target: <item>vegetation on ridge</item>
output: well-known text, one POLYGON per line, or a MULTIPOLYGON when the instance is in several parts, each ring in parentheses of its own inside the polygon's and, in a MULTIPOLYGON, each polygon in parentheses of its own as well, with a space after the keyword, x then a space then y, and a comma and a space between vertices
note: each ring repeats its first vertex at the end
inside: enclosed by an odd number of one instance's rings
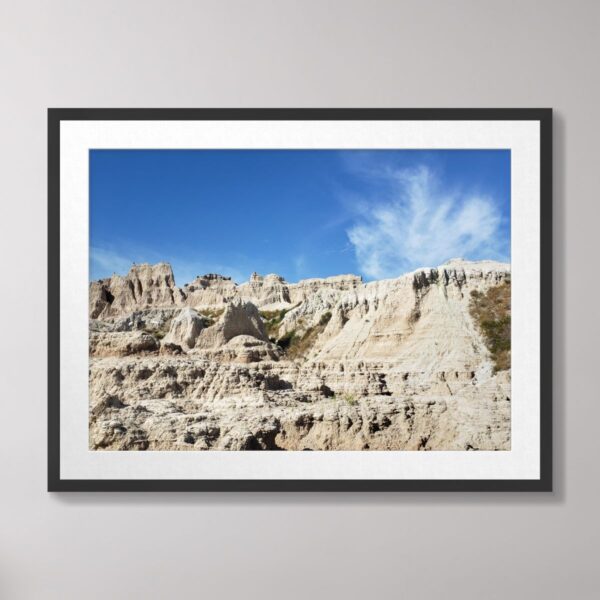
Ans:
POLYGON ((205 328, 209 327, 215 324, 224 311, 224 309, 202 309, 200 316, 202 320, 203 324, 205 328))
POLYGON ((493 359, 496 372, 509 369, 511 365, 511 289, 510 278, 500 285, 492 287, 485 293, 475 290, 471 291, 470 313, 482 332, 486 345, 493 359))
POLYGON ((287 357, 291 359, 304 357, 314 345, 319 335, 324 331, 332 316, 331 312, 327 311, 321 317, 317 325, 310 327, 300 334, 297 330, 291 330, 278 339, 277 343, 285 352, 287 357))
POLYGON ((260 315, 263 320, 268 337, 271 341, 276 342, 276 339, 279 333, 279 327, 286 314, 299 305, 298 303, 296 305, 283 309, 271 311, 260 311, 260 315))
POLYGON ((341 399, 347 403, 352 406, 357 406, 358 404, 358 400, 354 394, 350 393, 345 393, 341 395, 341 399))

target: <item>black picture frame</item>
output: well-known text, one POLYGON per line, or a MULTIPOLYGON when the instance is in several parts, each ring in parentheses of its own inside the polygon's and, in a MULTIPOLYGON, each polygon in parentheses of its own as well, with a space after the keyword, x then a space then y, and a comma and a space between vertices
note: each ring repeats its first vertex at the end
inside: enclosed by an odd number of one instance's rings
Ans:
POLYGON ((552 491, 552 108, 410 109, 297 109, 293 108, 277 109, 266 108, 254 109, 171 109, 153 108, 137 109, 105 108, 50 108, 48 112, 48 491, 162 491, 245 492, 252 491, 275 492, 383 492, 510 491, 515 492, 552 491), (60 123, 68 120, 132 120, 137 121, 170 120, 400 120, 539 121, 540 129, 540 367, 540 478, 533 480, 257 480, 80 480, 61 479, 60 472, 60 170, 60 123))

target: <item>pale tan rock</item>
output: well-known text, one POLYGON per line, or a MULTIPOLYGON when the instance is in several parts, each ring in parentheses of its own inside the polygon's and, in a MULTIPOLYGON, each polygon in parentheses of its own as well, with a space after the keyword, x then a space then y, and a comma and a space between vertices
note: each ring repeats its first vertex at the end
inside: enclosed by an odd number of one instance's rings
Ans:
POLYGON ((138 331, 145 330, 164 331, 168 331, 170 321, 180 313, 181 308, 162 308, 137 310, 131 313, 121 316, 103 316, 100 318, 90 319, 90 331, 111 332, 138 331))
POLYGON ((421 269, 396 279, 364 283, 358 277, 346 276, 287 283, 281 277, 253 275, 248 283, 240 285, 220 276, 204 276, 178 293, 166 270, 139 269, 129 276, 90 285, 90 446, 96 449, 198 450, 202 449, 375 450, 510 450, 510 371, 495 373, 489 353, 468 311, 471 291, 484 292, 510 278, 510 266, 489 261, 471 262, 455 259, 437 268, 421 269), (283 311, 277 334, 312 335, 306 359, 289 360, 281 348, 269 341, 258 309, 283 311), (158 352, 158 342, 137 328, 163 328, 171 324, 158 352), (169 288, 173 293, 173 303, 163 294, 169 288), (122 300, 114 307, 113 289, 122 300))
POLYGON ((91 319, 95 319, 104 313, 109 308, 113 298, 109 290, 107 280, 102 281, 95 281, 90 283, 89 292, 89 315, 91 319))
POLYGON ((314 294, 323 290, 329 290, 335 293, 356 289, 363 285, 361 276, 349 275, 339 275, 326 278, 315 278, 302 280, 295 284, 290 284, 290 297, 292 305, 303 302, 312 297, 314 294))
POLYGON ((207 449, 370 450, 510 450, 510 401, 507 384, 494 375, 479 380, 468 375, 449 373, 431 382, 419 373, 382 382, 381 365, 351 364, 306 367, 290 364, 279 370, 275 363, 225 364, 188 358, 94 359, 91 366, 91 386, 99 399, 92 403, 91 444, 92 448, 178 450, 207 449))
POLYGON ((204 322, 201 316, 193 309, 186 307, 171 321, 170 330, 163 340, 165 344, 173 344, 179 346, 185 350, 189 350, 194 348, 198 337, 204 328, 204 322))
POLYGON ((89 342, 90 352, 90 356, 126 356, 158 351, 159 347, 158 341, 151 335, 141 331, 136 332, 113 332, 107 333, 91 332, 89 342))
POLYGON ((263 277, 254 272, 248 282, 238 285, 228 277, 216 274, 201 275, 181 288, 176 286, 171 266, 165 263, 152 264, 133 265, 126 276, 114 275, 110 278, 90 283, 89 298, 91 319, 124 316, 133 312, 156 308, 167 308, 177 306, 188 306, 195 309, 221 309, 234 300, 249 302, 264 310, 287 308, 305 301, 318 291, 328 289, 338 293, 359 287, 362 283, 361 277, 351 275, 343 275, 320 279, 306 279, 292 285, 276 274, 269 274, 263 277))
POLYGON ((240 285, 237 290, 240 296, 243 300, 248 301, 266 310, 270 310, 287 306, 291 303, 290 296, 290 287, 281 276, 274 274, 270 274, 263 277, 254 272, 250 278, 249 282, 240 285))
POLYGON ((239 335, 232 338, 221 347, 214 350, 207 350, 197 353, 204 358, 222 363, 227 362, 235 362, 244 364, 265 361, 278 361, 283 354, 280 348, 276 345, 267 341, 261 340, 249 335, 239 335))
POLYGON ((182 304, 184 299, 182 292, 175 285, 173 273, 170 265, 164 262, 153 265, 145 264, 133 265, 126 276, 114 275, 111 278, 90 283, 90 318, 122 315, 141 309, 155 307, 167 307, 182 304))
POLYGON ((237 286, 229 277, 225 277, 217 274, 206 274, 208 275, 199 276, 193 281, 182 288, 182 293, 185 297, 184 301, 186 305, 200 310, 204 308, 221 309, 233 299, 238 297, 237 286))
POLYGON ((223 313, 215 324, 202 330, 195 341, 194 350, 207 350, 221 348, 235 336, 246 335, 267 342, 269 341, 265 331, 264 324, 257 309, 253 304, 236 299, 227 305, 223 313))

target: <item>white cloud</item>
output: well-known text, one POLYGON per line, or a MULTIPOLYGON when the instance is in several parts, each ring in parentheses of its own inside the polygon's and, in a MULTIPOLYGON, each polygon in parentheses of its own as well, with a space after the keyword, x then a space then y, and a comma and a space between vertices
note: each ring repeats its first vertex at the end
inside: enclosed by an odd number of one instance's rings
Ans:
POLYGON ((498 234, 503 220, 500 211, 491 198, 475 195, 467 195, 451 191, 440 191, 434 173, 426 167, 407 170, 388 169, 371 172, 369 176, 392 192, 386 201, 362 202, 355 206, 358 212, 354 225, 347 230, 347 234, 354 247, 360 270, 368 277, 375 279, 393 277, 422 266, 436 266, 453 257, 469 257, 474 255, 487 258, 500 258, 502 254, 498 242, 498 234))

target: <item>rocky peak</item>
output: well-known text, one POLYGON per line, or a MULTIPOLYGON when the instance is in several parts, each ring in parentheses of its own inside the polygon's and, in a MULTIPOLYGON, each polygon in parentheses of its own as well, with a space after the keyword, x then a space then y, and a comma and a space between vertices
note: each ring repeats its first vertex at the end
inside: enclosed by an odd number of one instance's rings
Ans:
POLYGON ((281 276, 277 274, 272 273, 270 274, 265 275, 263 280, 265 284, 282 283, 286 283, 284 278, 281 276))
POLYGON ((194 291, 198 289, 205 289, 213 287, 221 287, 223 286, 228 287, 235 286, 235 284, 230 277, 214 273, 209 273, 207 274, 197 276, 193 281, 184 285, 184 289, 187 291, 194 291))
POLYGON ((268 341, 268 337, 266 333, 264 324, 257 308, 253 303, 235 299, 229 304, 221 318, 223 335, 226 341, 240 335, 247 335, 264 341, 268 341))
POLYGON ((493 261, 468 261, 458 258, 450 260, 436 268, 425 268, 419 269, 408 275, 412 280, 413 287, 416 291, 438 282, 448 286, 451 282, 461 287, 469 281, 473 282, 484 281, 494 285, 510 278, 510 264, 493 261))
POLYGON ((250 277, 249 281, 239 286, 239 291, 242 298, 247 301, 251 301, 261 308, 270 307, 282 307, 290 304, 289 285, 280 275, 274 274, 270 274, 262 276, 255 272, 250 277))
POLYGON ((133 264, 126 276, 114 275, 111 278, 90 283, 89 298, 90 317, 94 318, 121 315, 133 312, 139 308, 144 308, 152 306, 166 307, 178 304, 182 297, 181 291, 176 287, 172 267, 168 264, 163 262, 152 265, 147 263, 133 264))
POLYGON ((90 283, 89 309, 91 319, 122 316, 138 310, 187 306, 197 309, 222 309, 236 299, 252 303, 262 311, 289 309, 307 301, 316 295, 327 304, 334 304, 342 294, 368 289, 373 292, 376 288, 381 291, 398 286, 412 286, 415 291, 424 290, 437 282, 447 286, 453 283, 459 289, 469 281, 476 285, 500 283, 510 277, 510 268, 508 264, 491 261, 471 261, 455 258, 435 268, 423 268, 395 279, 364 283, 360 276, 350 274, 321 278, 304 279, 296 283, 289 283, 281 276, 273 273, 262 276, 254 271, 248 282, 238 285, 229 277, 215 273, 209 273, 198 277, 181 289, 176 287, 172 269, 168 263, 148 264, 134 264, 126 276, 114 275, 109 279, 90 283))
POLYGON ((344 274, 323 278, 313 278, 300 280, 297 284, 291 284, 300 287, 329 287, 341 289, 352 289, 363 283, 362 277, 358 275, 348 274, 344 274))
POLYGON ((231 277, 219 274, 213 273, 209 273, 198 277, 197 279, 206 281, 210 283, 214 282, 231 281, 231 277))
POLYGON ((263 284, 267 285, 277 283, 286 284, 285 278, 280 275, 273 273, 268 274, 263 276, 254 271, 250 276, 248 284, 263 284))
POLYGON ((161 262, 153 265, 146 263, 138 264, 134 263, 130 269, 126 278, 130 281, 147 288, 152 286, 173 288, 175 285, 175 280, 171 265, 167 263, 161 262))

